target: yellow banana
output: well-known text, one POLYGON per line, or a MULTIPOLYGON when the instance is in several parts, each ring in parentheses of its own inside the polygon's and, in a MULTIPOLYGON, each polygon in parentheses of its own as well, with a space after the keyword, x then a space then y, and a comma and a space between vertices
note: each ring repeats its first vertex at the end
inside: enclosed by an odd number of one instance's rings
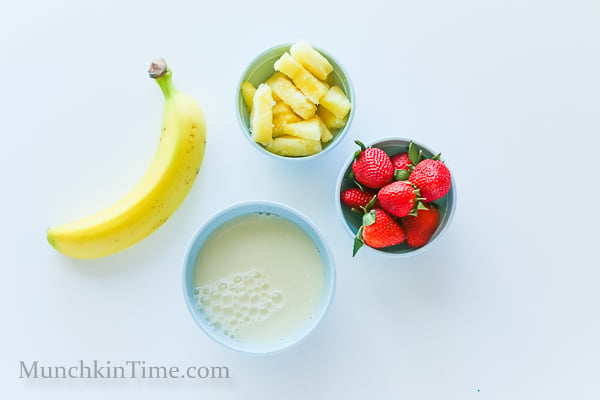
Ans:
POLYGON ((151 165, 143 177, 133 189, 118 202, 100 212, 64 225, 49 229, 47 233, 48 242, 60 252, 70 257, 88 259, 98 258, 110 255, 125 249, 147 237, 165 222, 175 212, 190 190, 202 163, 206 139, 206 126, 203 111, 193 98, 177 90, 172 83, 172 73, 162 58, 153 62, 149 71, 150 76, 156 80, 162 90, 165 100, 162 129, 159 145, 151 165))

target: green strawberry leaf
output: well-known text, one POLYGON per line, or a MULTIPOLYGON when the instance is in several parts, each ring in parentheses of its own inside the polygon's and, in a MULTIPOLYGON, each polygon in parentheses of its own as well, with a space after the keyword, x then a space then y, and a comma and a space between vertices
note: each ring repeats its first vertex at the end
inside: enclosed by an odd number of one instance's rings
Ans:
POLYGON ((360 248, 364 245, 364 242, 362 238, 363 226, 361 226, 358 230, 358 231, 355 237, 353 247, 353 252, 352 256, 354 257, 357 253, 360 248))
POLYGON ((371 211, 377 199, 377 195, 374 195, 364 208, 365 213, 367 213, 371 211))
POLYGON ((409 215, 413 216, 417 216, 419 210, 427 210, 429 209, 423 202, 424 199, 417 197, 416 201, 414 205, 408 214, 409 215))
MULTIPOLYGON (((375 211, 369 211, 363 215, 363 226, 368 226, 373 224, 376 220, 376 215, 375 211)), ((375 195, 374 198, 376 197, 375 195)))
POLYGON ((401 169, 396 169, 394 172, 394 176, 395 180, 400 181, 407 181, 410 175, 410 171, 401 169))
POLYGON ((419 149, 418 149, 416 144, 412 141, 410 141, 408 149, 408 153, 409 157, 410 160, 413 165, 416 166, 420 160, 419 158, 420 154, 419 149))
POLYGON ((418 201, 417 204, 417 210, 428 210, 427 206, 420 201, 418 201))
POLYGON ((437 154, 430 159, 434 160, 438 160, 437 161, 441 160, 441 153, 439 153, 437 154))
POLYGON ((360 141, 358 140, 353 141, 360 147, 363 152, 366 148, 366 146, 360 141))
POLYGON ((366 146, 360 141, 359 140, 355 140, 354 143, 356 143, 360 148, 361 153, 362 151, 366 150, 366 146))

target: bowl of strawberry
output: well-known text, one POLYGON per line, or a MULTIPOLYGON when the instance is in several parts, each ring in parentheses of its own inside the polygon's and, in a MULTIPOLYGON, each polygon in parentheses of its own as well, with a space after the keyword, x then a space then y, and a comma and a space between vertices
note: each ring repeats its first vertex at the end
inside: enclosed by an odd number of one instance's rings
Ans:
POLYGON ((341 173, 337 184, 336 199, 338 212, 348 231, 354 239, 353 256, 362 248, 370 248, 381 254, 396 256, 408 256, 417 254, 428 248, 440 238, 452 220, 456 203, 456 191, 452 174, 439 153, 419 143, 403 138, 385 138, 366 145, 359 141, 354 142, 359 146, 341 173))

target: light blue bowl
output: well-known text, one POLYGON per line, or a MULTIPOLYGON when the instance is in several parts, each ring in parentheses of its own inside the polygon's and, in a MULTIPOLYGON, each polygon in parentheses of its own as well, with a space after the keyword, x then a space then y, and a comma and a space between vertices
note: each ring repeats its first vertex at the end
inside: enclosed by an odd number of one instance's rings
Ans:
POLYGON ((344 92, 352 105, 345 126, 336 132, 331 132, 336 134, 331 141, 325 144, 322 151, 311 156, 297 157, 290 157, 278 155, 270 152, 261 145, 252 140, 250 129, 250 115, 243 99, 240 88, 243 81, 248 81, 256 87, 261 83, 265 82, 275 71, 273 65, 283 54, 289 50, 293 43, 286 43, 267 49, 256 57, 248 66, 244 71, 236 87, 236 112, 239 124, 245 137, 253 147, 262 153, 277 159, 292 160, 300 160, 304 161, 313 159, 329 152, 339 143, 346 134, 350 127, 354 116, 356 106, 356 102, 354 90, 352 83, 346 71, 341 64, 328 53, 322 49, 312 46, 316 50, 320 52, 333 66, 332 78, 334 83, 340 87, 344 92))
MULTIPOLYGON (((456 181, 453 173, 450 191, 444 197, 433 202, 440 209, 440 220, 437 230, 427 244, 418 248, 411 248, 405 242, 399 245, 379 249, 371 248, 365 244, 358 253, 370 253, 393 257, 407 257, 420 254, 429 249, 439 240, 446 231, 452 220, 456 209, 456 181)), ((347 161, 339 175, 335 193, 335 202, 337 211, 347 232, 354 238, 362 222, 361 216, 353 212, 341 202, 341 192, 355 185, 349 177, 354 159, 354 153, 347 161)), ((389 155, 407 151, 411 139, 395 137, 380 138, 364 145, 382 149, 389 155)), ((426 157, 431 157, 438 153, 432 149, 416 141, 412 140, 423 152, 426 157)), ((442 153, 442 159, 448 168, 452 171, 442 153)), ((352 241, 348 246, 348 252, 352 252, 352 241)))
POLYGON ((334 259, 322 235, 306 216, 286 205, 274 202, 262 201, 241 202, 219 212, 207 221, 196 233, 188 246, 184 259, 183 280, 184 297, 188 309, 195 321, 204 332, 216 342, 231 349, 247 353, 258 354, 266 354, 278 352, 287 349, 296 344, 313 332, 325 315, 333 299, 336 279, 334 259), (260 213, 269 213, 291 221, 303 230, 313 241, 321 256, 324 272, 324 288, 319 305, 312 318, 295 334, 286 339, 271 343, 249 343, 236 340, 215 329, 208 324, 200 312, 194 300, 194 273, 197 257, 203 245, 209 236, 224 223, 241 216, 260 213))

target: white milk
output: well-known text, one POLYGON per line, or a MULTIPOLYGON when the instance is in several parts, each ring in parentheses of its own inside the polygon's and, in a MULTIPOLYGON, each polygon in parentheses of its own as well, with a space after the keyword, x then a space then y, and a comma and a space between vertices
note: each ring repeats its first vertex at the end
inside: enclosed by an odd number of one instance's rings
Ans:
POLYGON ((215 328, 236 339, 246 342, 263 343, 281 340, 295 333, 312 318, 320 302, 324 287, 324 272, 319 252, 310 237, 295 224, 280 217, 264 214, 254 214, 236 218, 220 227, 207 239, 199 253, 194 278, 196 303, 207 321, 215 328))

